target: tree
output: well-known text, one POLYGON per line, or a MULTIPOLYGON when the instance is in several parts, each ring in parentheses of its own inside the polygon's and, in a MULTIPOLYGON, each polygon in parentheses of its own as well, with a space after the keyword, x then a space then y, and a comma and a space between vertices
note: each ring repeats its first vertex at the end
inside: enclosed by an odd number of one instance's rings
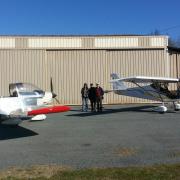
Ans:
POLYGON ((175 39, 174 39, 171 37, 169 37, 168 44, 169 46, 176 47, 180 48, 180 37, 179 37, 175 39))
POLYGON ((160 31, 157 29, 156 29, 149 34, 151 35, 157 35, 155 36, 161 35, 160 31))

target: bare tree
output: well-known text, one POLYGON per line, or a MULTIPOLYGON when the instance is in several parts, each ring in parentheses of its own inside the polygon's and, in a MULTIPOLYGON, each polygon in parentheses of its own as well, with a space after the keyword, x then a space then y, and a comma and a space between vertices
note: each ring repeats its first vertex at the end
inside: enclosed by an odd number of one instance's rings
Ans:
POLYGON ((157 35, 155 36, 160 35, 161 35, 160 31, 157 29, 156 29, 149 34, 151 35, 157 35))
POLYGON ((179 37, 175 39, 171 37, 170 36, 168 42, 169 46, 176 47, 180 48, 180 37, 179 37))

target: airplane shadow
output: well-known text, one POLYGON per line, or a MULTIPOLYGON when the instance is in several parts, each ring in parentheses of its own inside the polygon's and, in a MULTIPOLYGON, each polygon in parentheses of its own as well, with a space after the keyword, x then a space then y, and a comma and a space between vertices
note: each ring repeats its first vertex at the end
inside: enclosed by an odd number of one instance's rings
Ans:
MULTIPOLYGON (((109 114, 123 112, 142 112, 151 113, 155 113, 157 114, 158 112, 153 111, 152 108, 158 107, 154 105, 146 105, 144 106, 139 106, 123 107, 118 109, 114 109, 106 108, 102 110, 104 111, 100 112, 83 112, 76 114, 70 114, 65 116, 73 116, 82 117, 93 116, 100 115, 109 114)), ((174 113, 176 112, 168 111, 165 113, 174 113)), ((70 110, 72 111, 76 111, 76 112, 80 110, 70 110)))
POLYGON ((35 132, 20 126, 14 126, 2 125, 1 123, 0 128, 0 140, 4 140, 13 139, 32 136, 39 135, 35 132))

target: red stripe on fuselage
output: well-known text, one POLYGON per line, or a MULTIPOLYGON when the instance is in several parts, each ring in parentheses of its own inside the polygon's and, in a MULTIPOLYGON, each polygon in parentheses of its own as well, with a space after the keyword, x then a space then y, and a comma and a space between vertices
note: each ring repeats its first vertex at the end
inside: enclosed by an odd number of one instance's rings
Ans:
POLYGON ((28 112, 28 114, 29 116, 34 115, 45 114, 56 113, 68 111, 70 110, 70 107, 66 106, 50 106, 52 107, 47 107, 33 110, 28 112))

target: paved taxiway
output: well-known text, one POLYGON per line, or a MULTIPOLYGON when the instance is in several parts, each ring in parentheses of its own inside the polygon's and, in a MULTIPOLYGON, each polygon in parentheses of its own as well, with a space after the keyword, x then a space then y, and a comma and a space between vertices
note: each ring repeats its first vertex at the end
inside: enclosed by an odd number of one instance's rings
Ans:
POLYGON ((74 168, 107 167, 111 167, 144 165, 148 165, 160 163, 171 163, 180 162, 180 112, 176 112, 170 111, 165 114, 161 114, 151 111, 151 105, 117 105, 115 106, 105 106, 104 112, 100 113, 84 113, 79 111, 80 107, 72 107, 73 110, 65 113, 49 115, 47 120, 40 122, 31 122, 25 121, 17 128, 0 126, 0 169, 15 166, 27 166, 37 164, 58 164, 62 166, 68 166, 74 168))

